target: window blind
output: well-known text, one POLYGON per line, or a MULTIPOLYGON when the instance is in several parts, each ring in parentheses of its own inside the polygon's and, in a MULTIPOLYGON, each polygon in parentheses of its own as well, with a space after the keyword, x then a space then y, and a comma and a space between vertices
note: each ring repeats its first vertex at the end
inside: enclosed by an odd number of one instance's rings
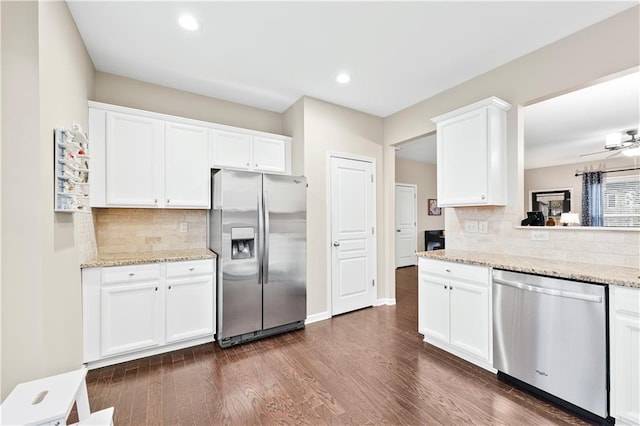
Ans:
POLYGON ((640 176, 606 176, 604 183, 604 227, 640 227, 640 176))

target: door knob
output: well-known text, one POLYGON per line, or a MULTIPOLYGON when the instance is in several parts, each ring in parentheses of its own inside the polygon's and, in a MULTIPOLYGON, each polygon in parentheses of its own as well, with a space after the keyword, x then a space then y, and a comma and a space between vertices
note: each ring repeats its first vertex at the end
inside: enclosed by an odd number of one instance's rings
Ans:
POLYGON ((338 247, 340 246, 340 242, 338 241, 334 241, 333 245, 334 247, 338 247))

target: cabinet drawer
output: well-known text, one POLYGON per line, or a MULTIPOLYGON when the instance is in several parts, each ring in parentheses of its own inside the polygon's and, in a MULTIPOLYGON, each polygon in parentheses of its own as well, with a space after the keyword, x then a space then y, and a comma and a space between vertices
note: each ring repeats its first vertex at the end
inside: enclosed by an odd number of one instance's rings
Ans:
POLYGON ((102 268, 102 284, 107 284, 127 282, 131 282, 160 279, 160 263, 153 263, 155 264, 131 265, 116 267, 106 267, 102 268))
POLYGON ((420 259, 420 275, 434 275, 444 279, 456 281, 463 281, 488 287, 489 285, 489 268, 481 266, 427 259, 420 259))
POLYGON ((192 261, 173 262, 167 264, 167 277, 170 278, 175 277, 196 275, 211 274, 214 272, 214 260, 196 260, 192 261))
POLYGON ((619 287, 615 287, 615 308, 614 308, 616 312, 622 312, 633 313, 640 316, 640 289, 635 289, 619 287))

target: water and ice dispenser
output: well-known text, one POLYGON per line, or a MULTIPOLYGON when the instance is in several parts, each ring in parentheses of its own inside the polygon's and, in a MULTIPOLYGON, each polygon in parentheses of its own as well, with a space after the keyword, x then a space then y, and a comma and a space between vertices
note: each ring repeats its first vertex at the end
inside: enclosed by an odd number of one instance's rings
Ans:
POLYGON ((255 227, 231 227, 231 259, 248 259, 254 257, 255 243, 255 227))

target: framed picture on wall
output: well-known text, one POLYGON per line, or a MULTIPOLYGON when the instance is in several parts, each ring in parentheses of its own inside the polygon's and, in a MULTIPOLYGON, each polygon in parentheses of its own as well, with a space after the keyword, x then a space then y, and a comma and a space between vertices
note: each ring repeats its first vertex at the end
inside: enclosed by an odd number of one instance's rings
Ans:
POLYGON ((441 209, 437 204, 437 199, 428 199, 428 215, 441 215, 441 209))

